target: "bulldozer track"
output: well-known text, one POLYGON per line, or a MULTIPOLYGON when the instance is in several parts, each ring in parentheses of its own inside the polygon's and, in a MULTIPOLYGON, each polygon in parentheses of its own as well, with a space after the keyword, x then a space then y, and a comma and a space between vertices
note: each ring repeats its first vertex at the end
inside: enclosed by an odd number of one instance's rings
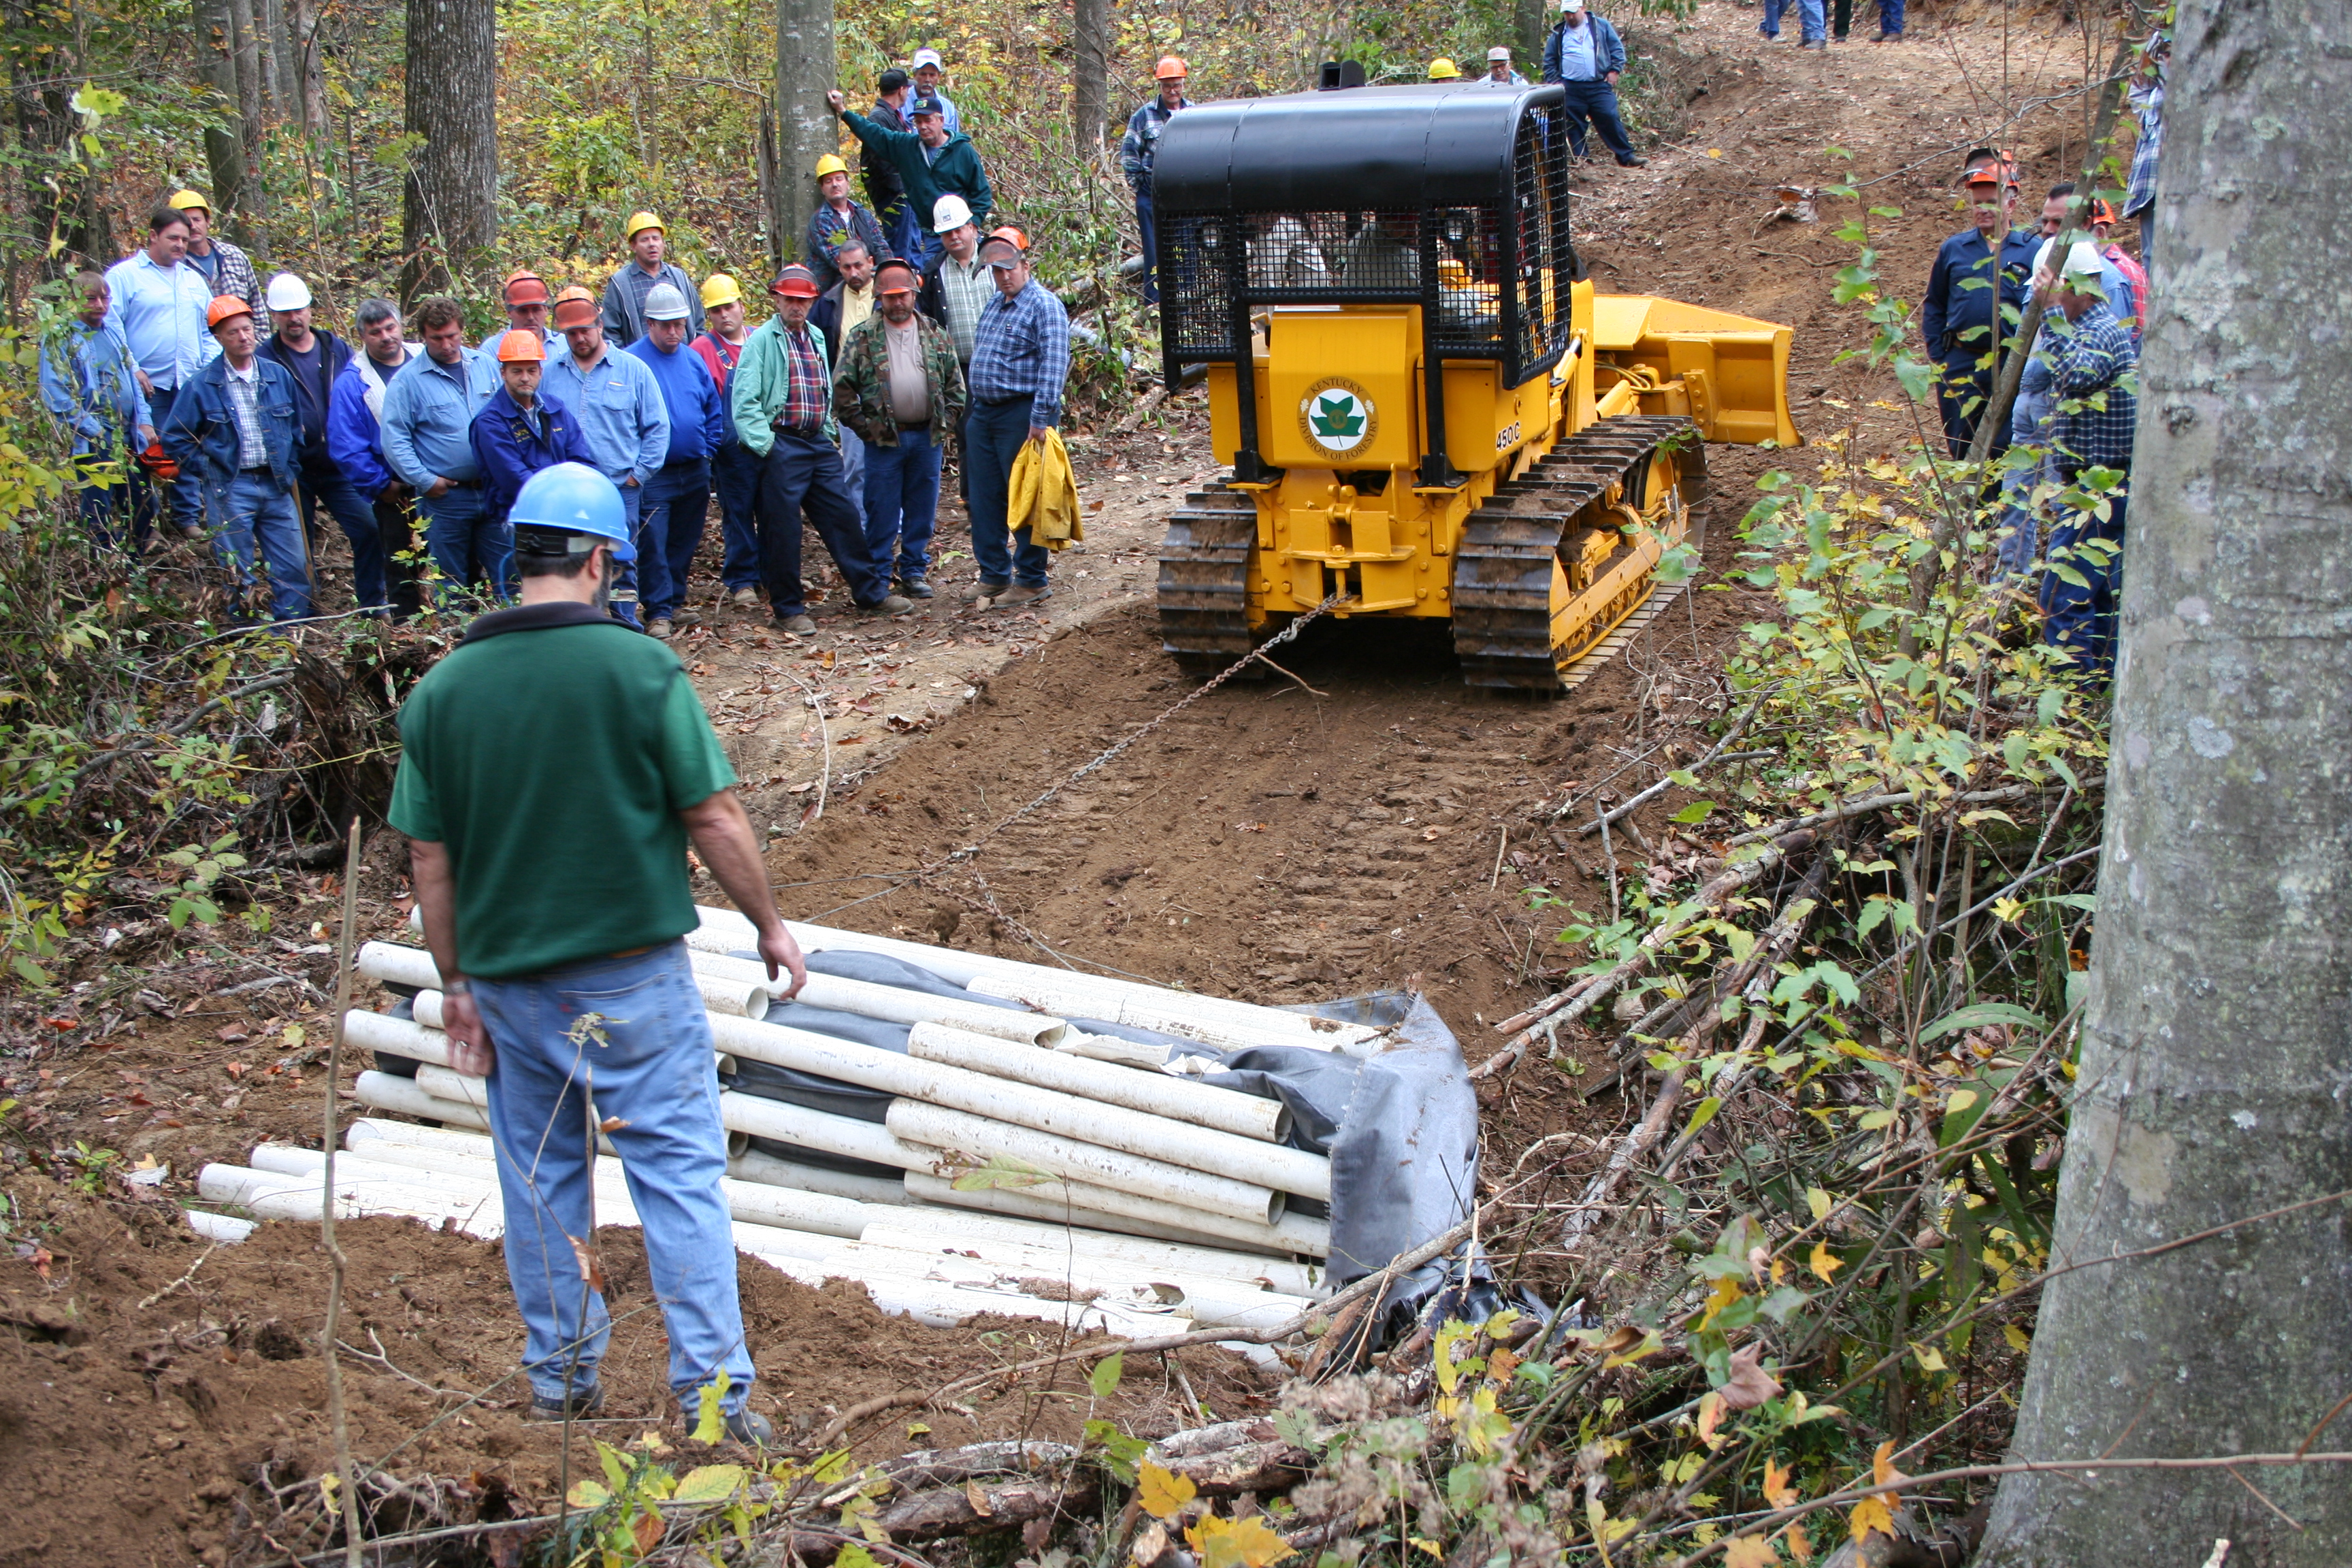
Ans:
MULTIPOLYGON (((1625 587, 1594 621, 1584 648, 1555 651, 1550 641, 1550 566, 1577 516, 1621 485, 1628 505, 1642 506, 1649 459, 1662 443, 1693 427, 1687 417, 1628 416, 1607 419, 1569 437, 1471 514, 1461 545, 1454 591, 1454 636, 1466 684, 1556 692, 1579 684, 1675 595, 1652 593, 1656 578, 1645 574, 1625 587)), ((1157 596, 1163 647, 1188 673, 1212 674, 1250 652, 1255 641, 1248 621, 1247 573, 1258 521, 1254 495, 1213 483, 1190 494, 1172 515, 1159 557, 1157 596)))
MULTIPOLYGON (((1682 416, 1631 416, 1606 419, 1572 435, 1471 513, 1460 545, 1453 594, 1454 643, 1467 685, 1556 692, 1580 683, 1674 596, 1654 595, 1655 574, 1644 572, 1617 590, 1591 620, 1581 646, 1557 649, 1552 643, 1552 567, 1580 515, 1605 501, 1612 486, 1622 486, 1623 503, 1638 510, 1645 504, 1649 461, 1662 444, 1694 426, 1682 416)), ((1602 577, 1630 559, 1630 549, 1622 547, 1598 568, 1602 577)))

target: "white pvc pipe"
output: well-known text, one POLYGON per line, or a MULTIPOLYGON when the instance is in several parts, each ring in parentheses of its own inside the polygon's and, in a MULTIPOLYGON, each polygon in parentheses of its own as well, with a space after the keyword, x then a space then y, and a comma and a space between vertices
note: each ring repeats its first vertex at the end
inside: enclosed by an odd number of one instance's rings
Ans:
POLYGON ((495 1145, 488 1133, 449 1128, 432 1128, 379 1118, 359 1118, 345 1130, 344 1147, 363 1153, 365 1143, 387 1142, 423 1147, 448 1148, 463 1152, 479 1152, 483 1157, 493 1157, 495 1145))
POLYGON ((390 1054, 445 1068, 450 1065, 448 1037, 440 1031, 437 1013, 427 1028, 424 1020, 404 1020, 355 1007, 344 1014, 344 1039, 348 1046, 390 1054))
POLYGON ((743 1182, 825 1194, 871 1205, 904 1207, 909 1201, 900 1176, 884 1177, 836 1171, 781 1159, 754 1152, 746 1152, 730 1158, 729 1175, 743 1182))
MULTIPOLYGON (((936 1022, 1004 1039, 1057 1047, 1071 1030, 1062 1020, 1023 1010, 941 996, 901 987, 811 972, 804 986, 791 1000, 894 1023, 936 1022)), ((766 984, 764 963, 697 950, 689 954, 697 973, 766 984)), ((772 989, 780 995, 782 983, 780 979, 772 989)))
POLYGON ((418 1086, 415 1079, 373 1070, 361 1073, 353 1087, 359 1102, 379 1110, 429 1119, 486 1131, 488 1124, 483 1110, 464 1102, 440 1100, 418 1086))
POLYGON ((840 1156, 907 1170, 929 1170, 935 1158, 931 1152, 917 1150, 892 1136, 883 1125, 738 1091, 725 1091, 720 1098, 721 1124, 733 1131, 840 1156))
POLYGON ((1053 1301, 1019 1293, 970 1288, 904 1275, 848 1274, 838 1266, 830 1268, 788 1257, 756 1255, 785 1275, 813 1288, 822 1288, 829 1279, 846 1279, 862 1287, 878 1310, 888 1315, 908 1317, 933 1328, 955 1328, 984 1314, 1034 1320, 1065 1325, 1072 1332, 1102 1332, 1123 1338, 1146 1338, 1166 1332, 1180 1321, 1171 1314, 1150 1312, 1114 1305, 1053 1301))
POLYGON ((1328 1258, 1331 1245, 1328 1222, 1286 1213, 1272 1226, 1200 1211, 1182 1213, 1150 1199, 1089 1184, 1063 1181, 1024 1189, 997 1188, 959 1192, 948 1179, 909 1171, 905 1179, 909 1194, 922 1204, 967 1208, 1053 1224, 1071 1223, 1194 1244, 1238 1244, 1275 1253, 1328 1258))
POLYGON ((1269 1188, 919 1100, 900 1099, 891 1102, 885 1124, 900 1139, 943 1151, 933 1173, 952 1177, 998 1158, 1061 1179, 1109 1187, 1145 1198, 1174 1223, 1185 1223, 1194 1212, 1209 1212, 1260 1225, 1271 1225, 1284 1212, 1284 1195, 1269 1188))
POLYGON ((244 1242, 258 1226, 255 1221, 197 1210, 183 1210, 184 1215, 191 1229, 198 1235, 216 1243, 233 1244, 244 1242))
POLYGON ((825 1261, 866 1271, 923 1267, 922 1278, 1015 1289, 1042 1278, 1071 1289, 1114 1293, 1112 1303, 1149 1310, 1156 1305, 1171 1308, 1202 1328, 1255 1329, 1288 1323, 1312 1307, 1309 1300, 1261 1290, 1235 1281, 1192 1276, 1145 1279, 1134 1271, 1091 1267, 1084 1260, 1065 1268, 1041 1266, 1036 1259, 993 1256, 983 1248, 977 1258, 944 1251, 909 1251, 861 1241, 839 1249, 825 1261))
POLYGON ((1201 1005, 1211 999, 1170 991, 1143 995, 1094 988, 1080 977, 1037 978, 989 973, 976 977, 968 988, 979 994, 998 996, 1057 1015, 1097 1019, 1171 1035, 1223 1050, 1275 1046, 1334 1050, 1360 1042, 1373 1033, 1358 1025, 1318 1031, 1305 1016, 1255 1008, 1241 1016, 1201 1005), (1298 1018, 1301 1027, 1267 1026, 1265 1017, 1298 1018))
MULTIPOLYGON (((453 1220, 471 1235, 499 1235, 499 1206, 494 1195, 477 1201, 467 1195, 420 1186, 377 1182, 345 1181, 339 1175, 336 1189, 337 1217, 390 1215, 434 1220, 453 1220)), ((325 1203, 322 1186, 316 1179, 214 1163, 199 1173, 198 1194, 209 1201, 237 1205, 258 1217, 317 1221, 325 1203)))
MULTIPOLYGON (((914 1100, 1006 1122, 1163 1164, 1215 1173, 1215 1179, 1327 1200, 1330 1193, 1329 1162, 1322 1156, 1013 1081, 792 1028, 713 1016, 712 1029, 719 1047, 732 1054, 858 1084, 914 1100)), ((1224 1213, 1249 1218, 1229 1192, 1224 1213)))
POLYGON ((869 1224, 860 1239, 873 1244, 904 1246, 912 1241, 954 1246, 973 1238, 1048 1257, 1078 1256, 1113 1261, 1147 1271, 1160 1268, 1227 1279, 1291 1295, 1317 1297, 1329 1293, 1322 1268, 1245 1252, 1151 1240, 1076 1226, 1056 1226, 962 1211, 911 1206, 902 1214, 869 1224))
MULTIPOLYGON (((356 972, 362 977, 421 990, 440 991, 441 978, 429 951, 381 942, 364 943, 354 959, 356 972)), ((695 980, 706 1005, 710 1011, 755 1019, 764 1016, 772 996, 762 972, 756 981, 696 972, 695 980)))
POLYGON ((908 1054, 919 1059, 935 1061, 1263 1142, 1279 1142, 1288 1134, 1290 1118, 1286 1108, 1277 1101, 1171 1077, 1014 1044, 934 1023, 919 1023, 909 1031, 908 1054))
POLYGON ((420 1067, 415 1080, 419 1088, 438 1100, 461 1102, 483 1111, 487 1111, 487 1084, 485 1079, 467 1074, 461 1074, 448 1068, 425 1065, 420 1067))

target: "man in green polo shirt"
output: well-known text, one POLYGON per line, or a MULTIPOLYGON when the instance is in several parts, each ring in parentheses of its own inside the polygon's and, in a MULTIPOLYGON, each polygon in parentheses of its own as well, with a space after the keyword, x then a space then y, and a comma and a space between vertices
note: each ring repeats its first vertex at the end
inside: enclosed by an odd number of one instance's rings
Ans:
POLYGON ((726 1429, 740 1441, 767 1443, 773 1427, 746 1405, 754 1369, 742 1331, 712 1038, 681 937, 698 923, 688 879, 688 842, 757 930, 771 979, 789 969, 793 994, 806 981, 801 952, 778 916, 755 835, 731 788, 737 781, 676 654, 604 613, 617 563, 634 555, 619 491, 595 468, 564 462, 530 477, 511 507, 520 604, 473 621, 461 644, 421 680, 400 713, 403 749, 390 821, 411 840, 413 882, 445 993, 453 1067, 485 1077, 504 1208, 504 1251, 526 1338, 535 1420, 593 1413, 604 1398, 595 1371, 610 1333, 602 1295, 584 1291, 575 1244, 590 1241, 589 1098, 621 1157, 670 1339, 670 1384, 692 1420, 701 1388, 724 1375, 726 1429))

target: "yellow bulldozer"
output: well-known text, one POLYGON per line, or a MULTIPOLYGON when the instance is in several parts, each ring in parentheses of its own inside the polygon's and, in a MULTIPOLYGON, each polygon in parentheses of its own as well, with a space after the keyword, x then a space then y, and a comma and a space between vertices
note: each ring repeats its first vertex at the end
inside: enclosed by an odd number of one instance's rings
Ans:
POLYGON ((1172 518, 1160 560, 1159 608, 1165 647, 1190 669, 1221 668, 1328 598, 1334 616, 1446 619, 1468 684, 1552 692, 1654 594, 1663 554, 1683 540, 1705 483, 1704 441, 1799 445, 1784 391, 1791 329, 1664 299, 1597 294, 1571 242, 1568 173, 1571 156, 1557 85, 1506 89, 1481 82, 1328 90, 1201 105, 1172 117, 1158 143, 1153 179, 1165 384, 1205 365, 1215 455, 1231 477, 1191 495, 1172 518))

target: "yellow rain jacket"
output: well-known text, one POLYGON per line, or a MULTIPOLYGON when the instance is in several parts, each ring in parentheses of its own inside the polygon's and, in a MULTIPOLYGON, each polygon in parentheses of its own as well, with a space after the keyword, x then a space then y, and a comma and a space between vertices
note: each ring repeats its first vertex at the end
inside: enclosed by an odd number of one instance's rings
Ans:
POLYGON ((1024 443, 1009 478, 1007 524, 1011 531, 1029 527, 1032 541, 1055 552, 1084 535, 1073 471, 1058 429, 1049 426, 1041 440, 1024 443))

